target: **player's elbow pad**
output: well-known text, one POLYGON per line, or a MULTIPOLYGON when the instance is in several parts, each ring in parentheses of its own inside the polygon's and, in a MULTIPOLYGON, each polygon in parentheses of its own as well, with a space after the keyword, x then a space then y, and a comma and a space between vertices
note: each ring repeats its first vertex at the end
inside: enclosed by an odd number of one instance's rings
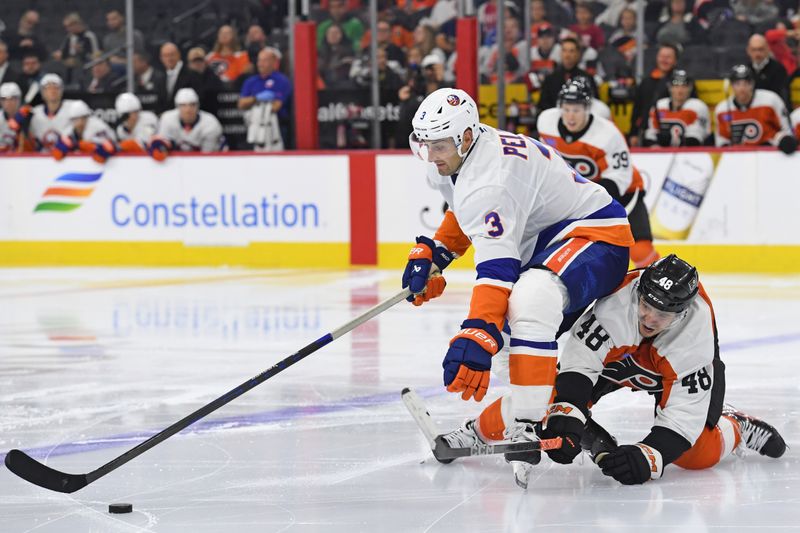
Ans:
POLYGON ((607 192, 611 195, 613 199, 619 201, 621 197, 619 189, 616 183, 609 179, 605 178, 601 178, 598 182, 598 184, 605 188, 607 192))

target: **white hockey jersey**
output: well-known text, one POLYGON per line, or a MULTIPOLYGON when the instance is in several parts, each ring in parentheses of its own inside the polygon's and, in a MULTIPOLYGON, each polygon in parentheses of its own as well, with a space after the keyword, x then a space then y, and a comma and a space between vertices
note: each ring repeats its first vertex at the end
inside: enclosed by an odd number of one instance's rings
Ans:
POLYGON ((215 116, 202 110, 198 110, 198 118, 194 125, 185 126, 181 123, 178 109, 173 109, 163 113, 159 122, 158 135, 168 139, 173 143, 173 149, 177 151, 188 151, 213 152, 222 150, 224 141, 221 124, 215 116))
MULTIPOLYGON (((116 135, 109 125, 108 125, 102 120, 94 116, 89 116, 87 120, 86 125, 79 140, 95 143, 101 143, 105 141, 116 141, 116 135)), ((72 135, 74 132, 74 128, 71 123, 66 132, 66 135, 72 135)))
POLYGON ((116 134, 119 141, 132 140, 136 141, 144 146, 149 142, 151 137, 158 131, 158 117, 152 112, 143 110, 138 112, 138 119, 132 131, 128 130, 124 123, 119 124, 116 129, 116 134))
POLYGON ((17 146, 17 133, 13 130, 12 130, 8 124, 8 120, 4 111, 0 110, 0 153, 14 151, 17 146))
POLYGON ((706 422, 711 401, 714 370, 712 363, 718 350, 713 309, 703 287, 690 306, 669 328, 650 339, 643 339, 638 330, 638 299, 637 288, 641 271, 635 271, 628 274, 621 288, 610 295, 597 301, 573 326, 560 359, 560 373, 574 372, 587 376, 595 386, 601 376, 613 383, 654 394, 657 400, 654 425, 669 429, 683 437, 692 445, 700 435, 706 422))
POLYGON ((788 116, 784 102, 777 94, 771 91, 762 89, 756 89, 750 105, 746 107, 740 107, 735 104, 732 96, 721 102, 715 108, 716 125, 715 134, 715 141, 717 146, 746 144, 752 145, 771 144, 776 146, 785 135, 791 134, 788 116))
POLYGON ((560 108, 552 108, 542 112, 537 119, 537 127, 541 141, 556 149, 583 177, 593 181, 607 178, 616 184, 621 195, 644 188, 642 177, 632 164, 629 149, 624 137, 613 122, 593 114, 591 122, 585 131, 572 134, 563 126, 559 127, 561 116, 560 108))
POLYGON ((63 100, 60 106, 54 114, 49 114, 45 104, 41 104, 34 107, 32 112, 29 133, 32 138, 36 141, 38 147, 41 151, 48 152, 61 136, 71 131, 71 123, 68 117, 68 110, 75 100, 63 100))
POLYGON ((689 137, 694 138, 702 145, 711 132, 708 106, 702 101, 696 98, 689 98, 680 109, 672 110, 670 98, 663 98, 658 100, 655 107, 650 111, 647 128, 645 132, 645 138, 653 142, 657 141, 658 133, 663 131, 671 134, 672 141, 670 146, 680 146, 682 138, 689 137))
POLYGON ((470 318, 479 318, 502 326, 507 306, 507 298, 523 267, 539 252, 554 243, 574 237, 631 247, 633 241, 624 208, 612 199, 605 189, 582 178, 552 149, 529 137, 498 130, 481 124, 481 133, 456 176, 440 176, 434 164, 428 164, 427 177, 429 184, 440 192, 449 205, 457 225, 450 233, 466 237, 445 242, 440 237, 447 232, 447 215, 435 238, 457 253, 463 253, 471 241, 474 248, 477 279, 473 294, 470 318), (451 244, 458 240, 467 244, 461 246, 451 244))
POLYGON ((800 107, 792 112, 790 116, 790 122, 792 130, 796 138, 800 139, 800 107))

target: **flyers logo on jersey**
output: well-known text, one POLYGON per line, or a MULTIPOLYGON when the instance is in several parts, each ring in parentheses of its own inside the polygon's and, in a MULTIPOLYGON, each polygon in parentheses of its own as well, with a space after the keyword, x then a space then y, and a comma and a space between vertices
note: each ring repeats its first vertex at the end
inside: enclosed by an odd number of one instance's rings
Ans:
POLYGON ((602 372, 602 376, 612 381, 621 385, 630 387, 637 390, 643 390, 649 392, 657 392, 663 390, 662 376, 640 366, 628 353, 624 359, 607 364, 602 372))
POLYGON ((599 177, 600 173, 598 166, 592 158, 584 156, 562 154, 562 157, 583 177, 590 180, 595 180, 599 177))
POLYGON ((446 100, 449 105, 454 106, 458 106, 460 103, 460 99, 457 95, 453 94, 447 96, 446 100))
POLYGON ((762 137, 763 131, 762 125, 758 121, 747 119, 743 120, 733 120, 731 123, 731 140, 733 144, 749 144, 758 143, 762 137))
POLYGON ((672 119, 662 119, 660 123, 660 130, 668 133, 674 137, 684 137, 686 130, 686 125, 683 121, 672 119))

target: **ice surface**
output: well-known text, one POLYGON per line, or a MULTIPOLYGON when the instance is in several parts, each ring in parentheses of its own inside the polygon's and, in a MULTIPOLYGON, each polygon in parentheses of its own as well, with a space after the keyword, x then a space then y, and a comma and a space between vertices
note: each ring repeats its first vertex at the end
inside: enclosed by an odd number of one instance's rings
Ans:
MULTIPOLYGON (((182 434, 176 436, 73 495, 56 494, 26 483, 0 466, 0 530, 4 532, 235 532, 322 531, 347 532, 588 530, 593 532, 649 529, 673 531, 796 530, 800 514, 800 461, 794 447, 779 461, 757 456, 731 457, 708 471, 687 471, 668 466, 664 479, 634 487, 620 486, 588 461, 564 467, 545 459, 535 468, 527 493, 515 486, 509 466, 494 458, 460 460, 445 467, 432 460, 421 435, 399 400, 402 387, 411 386, 424 395, 442 433, 482 408, 443 391, 440 361, 468 306, 471 274, 453 271, 445 296, 418 309, 404 302, 251 391, 182 434), (133 502, 133 514, 108 515, 109 502, 133 502)), ((60 470, 85 474, 399 290, 398 271, 265 271, 214 269, 0 269, 0 455, 17 446, 60 470)), ((702 276, 715 305, 727 374, 729 402, 778 426, 790 446, 799 439, 798 402, 800 383, 799 277, 702 276)), ((634 442, 646 434, 653 418, 649 396, 621 391, 605 399, 594 410, 596 418, 624 442, 634 442)), ((484 403, 492 400, 507 389, 495 378, 484 403)))

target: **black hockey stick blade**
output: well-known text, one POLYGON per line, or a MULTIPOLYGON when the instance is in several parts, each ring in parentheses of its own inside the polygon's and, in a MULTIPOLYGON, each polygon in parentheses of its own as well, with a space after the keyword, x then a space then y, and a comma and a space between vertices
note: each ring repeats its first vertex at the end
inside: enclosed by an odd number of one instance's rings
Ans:
POLYGON ((27 481, 38 486, 62 493, 72 493, 88 485, 87 475, 83 474, 76 475, 60 472, 37 461, 19 449, 13 449, 5 456, 5 464, 10 471, 27 481))
POLYGON ((451 461, 456 458, 506 453, 510 454, 534 451, 541 451, 560 448, 563 440, 559 437, 552 439, 545 439, 541 440, 510 443, 488 444, 477 444, 471 447, 467 447, 451 448, 444 440, 444 435, 438 435, 435 440, 435 446, 433 450, 434 457, 440 461, 451 461))

